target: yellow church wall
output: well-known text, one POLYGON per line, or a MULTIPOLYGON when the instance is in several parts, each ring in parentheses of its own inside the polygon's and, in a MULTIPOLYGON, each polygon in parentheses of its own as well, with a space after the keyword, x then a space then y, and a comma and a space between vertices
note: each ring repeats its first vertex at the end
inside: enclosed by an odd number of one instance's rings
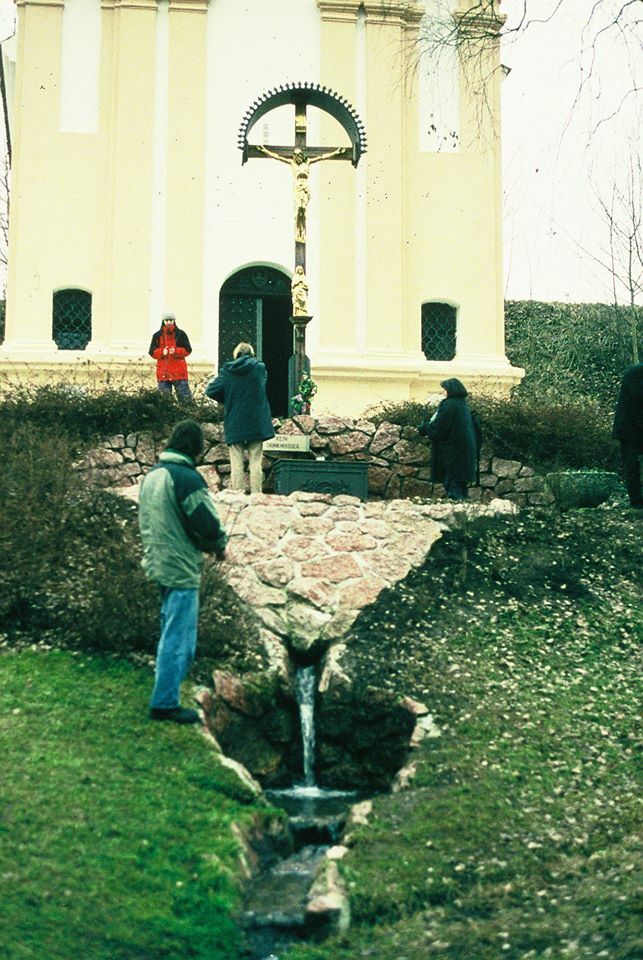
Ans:
MULTIPOLYGON (((163 8, 167 33, 167 89, 159 106, 157 0, 103 0, 99 127, 96 134, 58 132, 62 0, 20 2, 15 153, 8 292, 7 344, 0 353, 0 367, 10 359, 12 345, 40 358, 46 375, 80 360, 94 379, 130 377, 137 357, 145 357, 151 324, 156 325, 153 290, 185 322, 196 350, 190 369, 193 380, 211 371, 216 333, 215 297, 204 298, 210 264, 203 261, 207 192, 219 172, 206 167, 206 94, 209 82, 211 105, 226 92, 212 82, 212 50, 208 46, 208 0, 172 0, 163 8), (56 352, 51 340, 51 295, 67 285, 93 292, 93 337, 87 353, 56 352), (162 183, 161 231, 155 234, 155 189, 162 183), (158 165, 159 124, 166 124, 162 166, 158 165), (101 363, 85 363, 98 351, 104 355, 101 363)), ((356 170, 346 160, 315 164, 311 173, 309 263, 319 262, 319 290, 309 343, 314 375, 320 386, 315 409, 354 415, 376 401, 424 398, 446 376, 460 375, 467 383, 490 381, 504 390, 521 376, 504 359, 501 235, 500 148, 493 129, 462 96, 460 150, 446 154, 419 151, 418 91, 412 63, 421 7, 384 0, 319 0, 320 82, 347 98, 365 120, 369 150, 356 170), (421 351, 421 304, 429 300, 447 301, 458 308, 457 356, 452 363, 426 361, 421 351)), ((346 142, 335 120, 321 123, 322 143, 346 142)), ((275 203, 291 210, 290 178, 284 174, 275 203)), ((488 92, 492 115, 499 109, 499 71, 488 92)), ((139 369, 153 383, 153 366, 146 357, 139 369)))

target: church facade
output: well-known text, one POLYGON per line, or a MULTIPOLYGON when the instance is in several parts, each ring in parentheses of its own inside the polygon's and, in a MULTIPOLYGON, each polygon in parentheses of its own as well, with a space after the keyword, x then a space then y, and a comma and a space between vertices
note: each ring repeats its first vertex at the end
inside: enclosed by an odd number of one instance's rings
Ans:
MULTIPOLYGON (((290 167, 256 151, 243 163, 238 134, 254 103, 280 87, 320 87, 348 105, 365 132, 364 151, 355 165, 330 159, 310 167, 306 241, 307 312, 306 349, 319 390, 314 410, 355 416, 382 400, 424 399, 446 376, 506 391, 523 373, 509 365, 504 352, 499 114, 501 75, 497 48, 486 53, 487 97, 483 114, 467 91, 456 59, 422 54, 423 31, 438 0, 18 0, 15 83, 9 106, 13 150, 6 335, 0 350, 0 374, 20 370, 33 380, 44 372, 60 379, 120 372, 155 382, 147 345, 165 310, 171 310, 191 339, 190 379, 201 382, 229 357, 236 342, 249 339, 268 366, 272 414, 284 415, 288 404, 288 360, 293 351, 291 281, 295 268, 293 181, 290 167)), ((295 146, 294 107, 284 104, 264 114, 247 135, 258 146, 295 146)), ((329 113, 308 106, 306 142, 328 151, 351 145, 345 129, 329 113)), ((471 0, 453 0, 453 16, 465 14, 471 0)))

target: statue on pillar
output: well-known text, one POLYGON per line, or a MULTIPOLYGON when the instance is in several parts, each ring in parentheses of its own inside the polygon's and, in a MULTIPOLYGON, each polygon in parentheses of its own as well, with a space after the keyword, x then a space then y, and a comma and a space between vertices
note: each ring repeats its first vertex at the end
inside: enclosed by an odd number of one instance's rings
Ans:
POLYGON ((294 274, 291 283, 293 316, 308 316, 308 283, 302 264, 296 266, 294 274))

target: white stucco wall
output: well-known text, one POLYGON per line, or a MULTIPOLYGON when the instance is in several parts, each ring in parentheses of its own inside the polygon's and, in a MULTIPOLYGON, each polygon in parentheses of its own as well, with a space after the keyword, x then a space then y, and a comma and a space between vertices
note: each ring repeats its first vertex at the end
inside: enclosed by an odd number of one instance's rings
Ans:
MULTIPOLYGON (((288 166, 269 159, 252 159, 242 166, 236 139, 244 114, 258 96, 281 83, 296 81, 319 82, 320 61, 318 9, 315 0, 256 0, 252 3, 235 0, 218 0, 207 12, 206 174, 206 186, 203 233, 205 266, 203 292, 204 346, 209 356, 216 356, 219 289, 230 274, 252 263, 274 263, 292 272, 294 265, 292 174, 288 166)), ((282 107, 266 116, 251 132, 251 139, 257 143, 294 144, 294 107, 282 107)), ((310 308, 315 313, 319 274, 317 233, 319 229, 318 203, 315 188, 316 170, 311 172, 312 199, 308 212, 308 243, 307 272, 312 292, 310 308)), ((309 141, 314 142, 320 128, 313 109, 309 111, 309 141)))

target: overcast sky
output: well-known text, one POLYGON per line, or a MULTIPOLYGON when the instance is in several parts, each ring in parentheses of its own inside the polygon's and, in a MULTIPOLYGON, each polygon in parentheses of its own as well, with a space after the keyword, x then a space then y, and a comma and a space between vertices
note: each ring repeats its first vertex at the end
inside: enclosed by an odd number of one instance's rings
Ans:
MULTIPOLYGON (((642 0, 629 4, 620 28, 608 26, 628 0, 530 0, 527 10, 537 10, 541 20, 554 13, 548 23, 533 23, 505 42, 502 59, 511 70, 503 82, 503 111, 505 290, 507 298, 575 301, 611 299, 610 283, 591 256, 608 237, 596 209, 595 191, 608 192, 613 175, 622 171, 629 138, 641 141, 641 97, 630 94, 635 85, 643 88, 643 54, 641 29, 633 26, 635 11, 641 19, 642 0)), ((508 15, 507 28, 516 23, 524 6, 523 0, 503 0, 502 9, 508 15)))
MULTIPOLYGON (((642 0, 592 0, 527 0, 528 11, 536 10, 545 23, 534 22, 508 38, 503 50, 502 61, 510 70, 503 82, 504 225, 505 246, 505 293, 508 299, 577 300, 610 300, 611 292, 607 277, 591 257, 605 239, 605 229, 597 216, 594 182, 608 187, 628 137, 641 137, 641 96, 626 95, 636 83, 643 88, 643 49, 641 29, 632 26, 633 10, 643 5, 642 0), (621 28, 602 30, 624 5, 628 6, 621 28), (589 13, 596 10, 587 26, 589 13)), ((15 7, 11 0, 0 0, 0 37, 12 33, 15 7)), ((507 27, 515 25, 524 7, 524 0, 503 0, 502 9, 508 16, 507 27)))

